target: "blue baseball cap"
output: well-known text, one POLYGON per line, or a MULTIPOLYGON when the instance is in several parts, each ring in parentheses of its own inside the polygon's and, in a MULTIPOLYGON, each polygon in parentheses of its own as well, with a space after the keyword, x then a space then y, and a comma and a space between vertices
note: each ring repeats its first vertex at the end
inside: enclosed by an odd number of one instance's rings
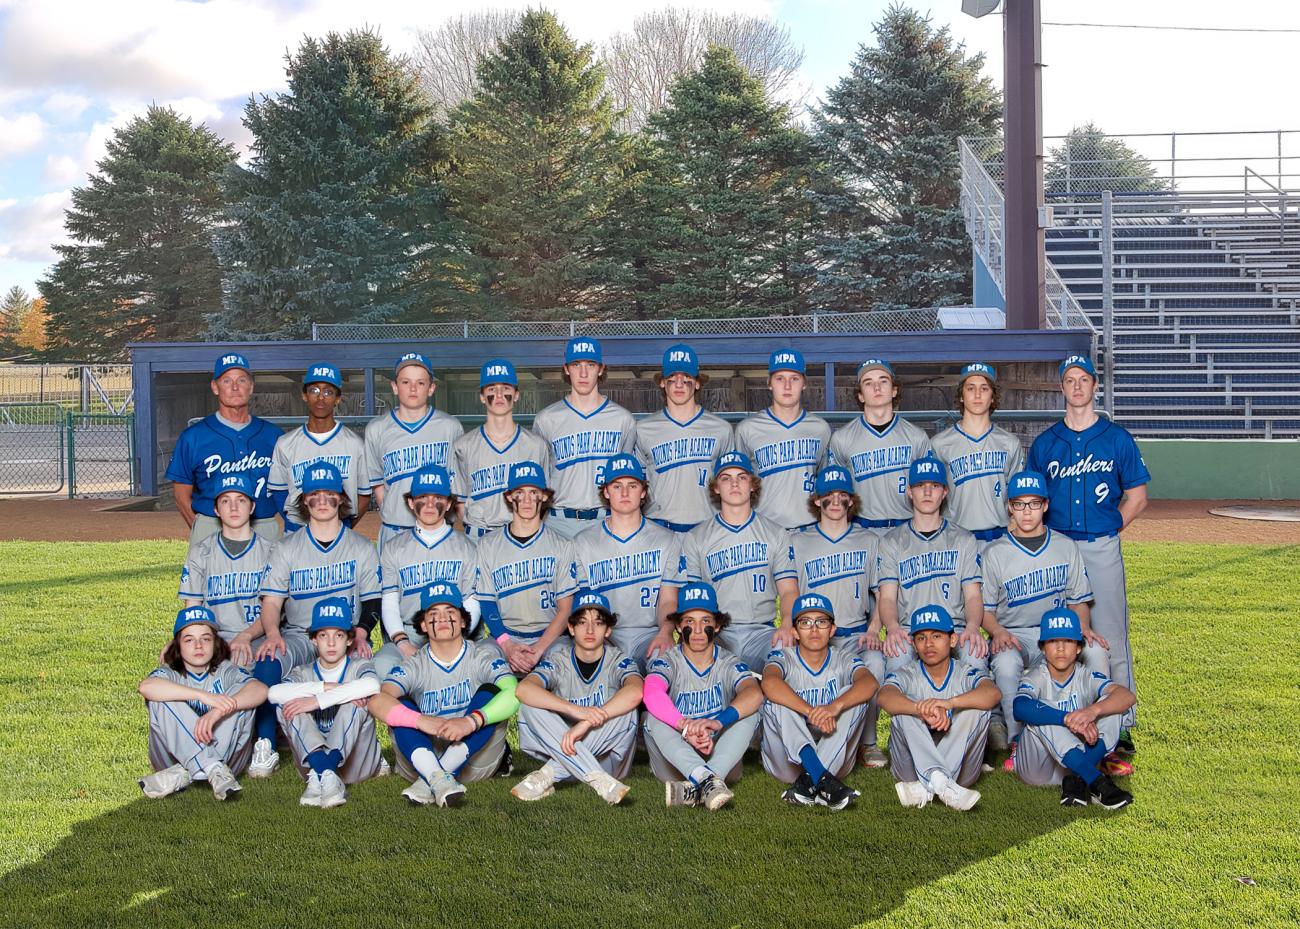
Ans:
POLYGON ((968 377, 977 375, 982 376, 988 379, 990 383, 996 383, 997 377, 996 371, 993 366, 983 362, 973 362, 964 366, 961 370, 958 384, 958 388, 968 377))
POLYGON ((579 610, 593 608, 601 611, 608 615, 613 615, 609 600, 600 593, 589 589, 585 589, 578 592, 575 597, 571 615, 576 615, 579 610))
POLYGON ((952 618, 948 611, 941 605, 928 605, 917 608, 911 615, 908 633, 914 635, 920 631, 934 630, 951 634, 955 628, 952 618))
POLYGON ((881 370, 888 374, 893 378, 894 374, 892 367, 887 361, 877 358, 871 358, 862 362, 857 369, 856 379, 860 379, 864 373, 874 370, 881 370))
POLYGON ((710 584, 699 582, 691 582, 680 588, 678 596, 678 613, 684 613, 691 610, 704 610, 714 613, 718 613, 718 604, 715 590, 710 584))
POLYGON ((334 365, 327 363, 318 363, 310 366, 305 373, 303 380, 304 387, 314 383, 328 383, 343 391, 343 380, 339 369, 334 365))
POLYGON ((449 581, 438 581, 421 590, 420 597, 420 611, 424 612, 434 605, 450 605, 463 610, 463 597, 457 585, 449 581))
POLYGON ((602 348, 598 341, 589 337, 575 337, 567 343, 564 362, 566 364, 585 360, 603 364, 602 348))
POLYGON ((820 594, 812 593, 805 593, 796 599, 792 612, 792 622, 796 620, 804 613, 815 611, 824 612, 834 620, 834 612, 832 603, 828 598, 820 594))
POLYGON ((343 597, 331 597, 317 601, 313 608, 311 622, 307 630, 309 634, 321 631, 325 629, 336 629, 346 632, 351 630, 353 626, 353 610, 350 601, 343 597))
POLYGON ((912 462, 909 468, 908 477, 908 486, 914 486, 921 483, 930 482, 947 485, 947 469, 942 461, 932 455, 927 455, 912 462))
POLYGON ((635 456, 628 454, 619 454, 610 458, 605 465, 600 477, 600 486, 607 486, 620 478, 630 477, 646 483, 647 479, 645 471, 641 463, 635 456))
POLYGON ((241 369, 251 374, 251 366, 246 357, 238 353, 227 353, 218 357, 214 364, 212 380, 216 380, 227 371, 233 369, 241 369))
POLYGON ((1007 499, 1014 499, 1024 496, 1035 496, 1045 499, 1049 498, 1046 479, 1040 472, 1026 470, 1017 473, 1008 481, 1007 499))
POLYGON ((494 384, 507 384, 518 388, 518 379, 516 371, 511 362, 505 359, 491 359, 482 365, 480 371, 479 390, 494 384))
POLYGON ((324 490, 336 492, 341 494, 345 492, 341 473, 337 466, 329 462, 319 461, 313 463, 307 467, 302 479, 301 493, 305 495, 317 491, 324 490))
POLYGON ((854 487, 852 479, 848 471, 843 467, 836 465, 831 465, 822 469, 816 476, 814 491, 815 497, 823 497, 834 491, 842 491, 849 494, 854 494, 854 487))
POLYGON ((409 493, 412 498, 427 495, 451 496, 450 475, 444 467, 434 464, 426 464, 418 469, 412 477, 409 493))
POLYGON ((771 353, 768 367, 769 375, 782 371, 792 371, 802 374, 806 373, 805 359, 799 351, 792 349, 779 349, 771 353))
POLYGON ((173 628, 173 636, 177 635, 186 627, 197 624, 205 624, 211 626, 215 631, 219 629, 216 617, 211 610, 203 606, 193 606, 184 608, 178 612, 173 628))
POLYGON ((1057 607, 1044 612, 1040 623, 1039 638, 1039 644, 1058 639, 1066 639, 1078 642, 1083 642, 1083 636, 1080 618, 1073 610, 1063 607, 1057 607))
POLYGON ((530 461, 522 461, 511 464, 505 493, 527 486, 533 487, 543 490, 548 489, 544 470, 538 463, 530 461))
POLYGON ((682 342, 671 346, 664 352, 662 362, 662 376, 666 378, 678 373, 682 373, 697 378, 699 374, 699 367, 698 356, 692 347, 682 342))
POLYGON ((252 482, 246 474, 241 472, 223 475, 218 483, 214 495, 214 499, 228 492, 239 492, 251 500, 255 500, 255 490, 252 482))
POLYGON ((750 458, 742 452, 730 451, 719 457, 714 467, 713 476, 718 476, 722 471, 733 468, 738 468, 752 475, 754 471, 750 458))
POLYGON ((430 377, 436 379, 430 362, 423 354, 416 352, 407 352, 398 359, 394 367, 394 377, 405 367, 411 365, 418 365, 422 367, 429 373, 430 377))
POLYGON ((1070 367, 1077 367, 1095 379, 1097 376, 1097 371, 1092 359, 1085 355, 1080 355, 1076 354, 1068 357, 1060 363, 1058 376, 1062 379, 1070 367))

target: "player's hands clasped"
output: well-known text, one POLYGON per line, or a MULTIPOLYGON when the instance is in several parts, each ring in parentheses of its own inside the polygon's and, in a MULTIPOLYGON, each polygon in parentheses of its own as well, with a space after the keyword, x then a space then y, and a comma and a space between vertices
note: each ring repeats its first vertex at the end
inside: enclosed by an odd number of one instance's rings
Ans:
POLYGON ((948 712, 951 708, 949 701, 940 699, 928 699, 920 701, 916 704, 917 714, 930 728, 940 732, 946 731, 950 728, 951 720, 948 712))
POLYGON ((307 696, 293 699, 284 703, 280 709, 286 721, 290 721, 300 714, 314 712, 320 709, 319 700, 314 696, 307 696))
POLYGON ((588 707, 576 707, 572 714, 574 718, 581 722, 586 722, 590 728, 597 728, 605 723, 609 718, 609 714, 603 707, 595 706, 588 707))
POLYGON ((810 726, 827 735, 834 733, 837 721, 837 715, 829 704, 812 707, 806 718, 810 726))

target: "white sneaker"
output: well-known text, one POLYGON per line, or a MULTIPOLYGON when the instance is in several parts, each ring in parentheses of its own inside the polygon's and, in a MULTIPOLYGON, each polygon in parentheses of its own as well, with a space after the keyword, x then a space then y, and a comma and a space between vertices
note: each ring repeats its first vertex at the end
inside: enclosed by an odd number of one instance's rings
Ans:
POLYGON ((629 787, 602 770, 598 770, 586 776, 583 780, 591 787, 609 804, 616 805, 622 801, 629 791, 629 787))
POLYGON ((188 771, 183 765, 178 764, 153 773, 139 780, 140 785, 146 797, 153 799, 160 799, 185 789, 191 782, 192 778, 188 771))
POLYGON ((883 768, 889 764, 888 759, 884 752, 876 744, 864 745, 860 751, 860 761, 863 767, 870 769, 878 769, 883 768))
POLYGON ((529 802, 541 800, 554 794, 555 790, 554 784, 556 779, 549 766, 545 765, 526 776, 512 788, 511 792, 513 796, 522 801, 529 802))
POLYGON ((241 787, 230 768, 221 761, 207 768, 207 778, 215 799, 219 801, 225 801, 230 794, 239 792, 241 787))
POLYGON ((306 787, 300 798, 299 802, 301 806, 321 807, 321 783, 319 775, 314 771, 309 771, 307 776, 306 787))
POLYGON ((319 806, 323 809, 333 808, 344 804, 348 798, 345 786, 336 772, 332 770, 326 770, 319 775, 320 797, 319 806))
POLYGON ((430 805, 436 802, 433 792, 427 782, 421 777, 417 776, 416 780, 401 793, 412 803, 418 805, 430 805))
POLYGON ((910 808, 922 808, 928 804, 933 796, 925 786, 917 780, 912 782, 897 782, 895 788, 901 805, 910 808))
POLYGON ((248 776, 255 778, 269 778, 277 768, 279 763, 279 758, 271 739, 265 738, 259 738, 255 744, 251 762, 248 769, 248 776))
POLYGON ((981 798, 980 792, 962 787, 942 772, 935 771, 930 777, 930 783, 935 796, 948 807, 962 811, 969 811, 981 798))
POLYGON ((436 804, 441 807, 452 807, 461 805, 464 801, 466 790, 452 775, 444 772, 433 780, 430 785, 436 804))

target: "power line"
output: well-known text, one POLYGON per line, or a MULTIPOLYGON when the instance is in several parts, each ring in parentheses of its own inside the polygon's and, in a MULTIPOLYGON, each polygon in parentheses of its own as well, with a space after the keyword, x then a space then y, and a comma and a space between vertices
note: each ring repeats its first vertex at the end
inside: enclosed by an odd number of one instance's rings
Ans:
POLYGON ((1226 33, 1274 34, 1300 34, 1300 28, 1259 28, 1163 25, 1119 24, 1073 22, 1044 22, 1040 24, 1044 26, 1145 30, 1226 33))

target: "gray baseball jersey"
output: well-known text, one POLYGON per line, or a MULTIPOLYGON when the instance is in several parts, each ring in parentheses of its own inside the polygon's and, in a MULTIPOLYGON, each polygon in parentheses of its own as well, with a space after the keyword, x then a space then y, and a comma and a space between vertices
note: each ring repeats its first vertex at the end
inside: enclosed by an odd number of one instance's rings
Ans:
POLYGON ((925 699, 954 699, 972 690, 982 681, 991 679, 987 672, 976 666, 955 658, 950 658, 947 672, 943 680, 937 683, 931 679, 920 660, 913 660, 887 673, 881 686, 894 686, 910 700, 918 702, 925 699))
POLYGON ((635 453, 646 466, 650 501, 647 517, 685 525, 693 525, 704 521, 715 513, 707 486, 716 459, 734 447, 733 431, 729 423, 714 414, 702 410, 689 422, 678 422, 668 415, 665 409, 637 421, 635 433, 635 453))
POLYGON ((647 675, 656 674, 665 679, 669 686, 669 695, 678 711, 686 718, 717 717, 733 702, 737 690, 744 681, 754 679, 754 675, 747 665, 716 643, 713 648, 712 664, 704 671, 698 670, 684 654, 680 645, 656 656, 647 667, 647 675))
POLYGON ((478 580, 478 556, 475 544, 465 535, 444 526, 445 534, 437 541, 429 545, 412 529, 400 533, 385 545, 380 559, 383 592, 397 591, 400 595, 399 611, 403 623, 409 625, 419 609, 421 591, 436 581, 448 581, 455 583, 465 598, 476 592, 478 580))
POLYGON ((807 506, 809 496, 813 491, 816 474, 826 460, 832 427, 821 417, 805 412, 793 423, 787 425, 774 417, 768 408, 750 415, 736 426, 736 448, 750 457, 762 482, 757 511, 787 529, 794 529, 813 521, 807 506))
MULTIPOLYGON (((909 521, 886 532, 880 543, 876 583, 898 582, 898 620, 905 629, 909 628, 912 611, 922 606, 938 604, 946 608, 958 627, 966 622, 962 584, 981 582, 978 542, 971 533, 945 520, 937 534, 928 540, 917 533, 909 521)), ((973 619, 976 625, 982 620, 982 616, 973 619)))
POLYGON ((448 665, 442 664, 432 653, 430 647, 425 646, 390 670, 382 684, 394 684, 401 692, 400 696, 412 698, 421 714, 445 717, 463 716, 477 690, 485 684, 494 684, 512 675, 508 664, 493 645, 464 640, 459 656, 448 665))
POLYGON ((479 540, 478 551, 480 572, 478 590, 480 599, 495 603, 502 620, 510 632, 533 636, 543 633, 554 617, 558 599, 573 595, 583 584, 581 569, 571 540, 543 525, 539 532, 526 542, 518 542, 504 527, 479 540))
POLYGON ((686 583, 682 552, 682 536, 643 518, 640 528, 625 539, 611 533, 604 520, 585 530, 574 540, 574 546, 580 557, 590 589, 603 594, 610 602, 612 612, 618 617, 617 629, 657 627, 656 611, 660 585, 679 587, 686 583))
MULTIPOLYGON (((148 677, 161 679, 212 694, 234 695, 252 678, 251 672, 238 666, 228 659, 215 668, 202 675, 194 675, 187 670, 178 672, 167 666, 161 664, 150 673, 148 677)), ((196 714, 202 715, 208 712, 210 707, 199 699, 186 701, 196 714)))
POLYGON ((625 655, 611 643, 606 644, 602 658, 590 679, 584 677, 577 664, 572 643, 565 641, 549 652, 534 668, 532 673, 540 678, 545 688, 568 702, 582 707, 601 706, 608 702, 630 677, 640 675, 636 661, 625 655))
POLYGON ((1019 439, 997 426, 993 426, 981 436, 975 437, 963 432, 958 423, 936 435, 932 441, 933 452, 947 465, 949 494, 947 501, 949 517, 958 525, 973 532, 1007 527, 1006 489, 1009 479, 1023 468, 1023 450, 1019 439))
POLYGON ((304 424, 284 434, 276 441, 267 486, 269 492, 288 491, 285 507, 285 516, 289 523, 303 525, 296 511, 296 503, 300 494, 303 476, 310 465, 322 461, 332 463, 339 469, 345 489, 355 513, 359 494, 369 494, 371 485, 365 463, 366 453, 364 439, 339 422, 331 432, 321 435, 307 432, 304 424))
POLYGON ((863 661, 853 650, 832 645, 819 668, 814 669, 805 662, 799 647, 795 645, 784 649, 775 649, 767 655, 765 666, 774 666, 779 669, 786 683, 804 700, 812 706, 823 706, 835 700, 851 686, 854 674, 860 669, 867 670, 863 661))
POLYGON ((284 597, 283 622, 303 632, 310 626, 314 604, 325 597, 344 596, 350 600, 354 616, 360 616, 361 601, 381 597, 378 557, 373 542, 348 528, 342 526, 339 534, 326 548, 316 541, 308 528, 284 537, 271 551, 261 589, 262 594, 284 597))
POLYGON ((366 474, 371 486, 385 486, 385 495, 380 510, 381 520, 393 528, 414 526, 415 520, 404 499, 414 473, 425 464, 435 464, 452 470, 451 446, 464 431, 460 421, 444 412, 430 408, 424 417, 416 423, 405 423, 398 418, 394 410, 367 423, 364 439, 366 474))
POLYGON ((260 588, 273 544, 255 533, 252 540, 239 556, 232 556, 218 533, 204 539, 189 549, 181 574, 178 596, 183 599, 198 599, 215 614, 221 637, 228 640, 241 632, 260 616, 260 588))
POLYGON ((535 418, 533 431, 550 445, 551 455, 550 484, 555 493, 555 506, 560 508, 593 509, 605 505, 599 496, 597 486, 605 461, 619 452, 633 453, 635 443, 635 420, 627 410, 607 399, 592 413, 584 416, 568 403, 567 397, 543 409, 535 418))
POLYGON ((688 580, 709 582, 714 586, 720 610, 730 614, 733 625, 761 624, 774 626, 777 615, 776 580, 797 578, 793 547, 786 529, 754 512, 742 526, 732 526, 717 516, 698 526, 686 535, 682 547, 688 580))
MULTIPOLYGON (((322 672, 318 660, 294 668, 283 678, 286 683, 311 683, 322 681, 341 684, 348 683, 364 678, 378 678, 372 662, 345 657, 342 668, 322 672)), ((339 707, 334 706, 312 711, 311 714, 322 735, 326 735, 330 732, 339 707)))
POLYGON ((1047 530, 1047 539, 1036 552, 1030 551, 1010 534, 992 543, 982 557, 981 569, 985 610, 995 614, 999 623, 1008 628, 1038 628, 1044 612, 1052 608, 1088 602, 1094 597, 1077 543, 1062 534, 1047 530))
POLYGON ((1064 684, 1059 684, 1051 678, 1049 665, 1042 663, 1024 673, 1017 691, 1017 696, 1024 695, 1067 713, 1092 705, 1105 696, 1106 691, 1114 683, 1109 677, 1101 672, 1089 670, 1081 664, 1077 664, 1070 678, 1064 684))
POLYGON ((551 473, 550 445, 529 430, 517 426, 514 438, 503 447, 494 445, 481 426, 455 440, 452 451, 452 485, 454 493, 465 505, 465 521, 471 526, 490 529, 509 524, 511 516, 503 497, 510 466, 521 461, 534 461, 551 473))
POLYGON ((855 629, 869 620, 870 593, 876 586, 877 558, 879 539, 875 534, 861 527, 851 527, 838 538, 829 537, 815 524, 791 533, 800 592, 821 594, 831 600, 837 627, 855 629))
POLYGON ((884 432, 878 432, 867 424, 861 415, 834 432, 829 447, 829 460, 846 468, 853 476, 855 489, 862 502, 861 518, 869 520, 906 519, 912 515, 906 494, 908 470, 912 461, 925 455, 930 449, 930 442, 924 430, 896 415, 884 432))

